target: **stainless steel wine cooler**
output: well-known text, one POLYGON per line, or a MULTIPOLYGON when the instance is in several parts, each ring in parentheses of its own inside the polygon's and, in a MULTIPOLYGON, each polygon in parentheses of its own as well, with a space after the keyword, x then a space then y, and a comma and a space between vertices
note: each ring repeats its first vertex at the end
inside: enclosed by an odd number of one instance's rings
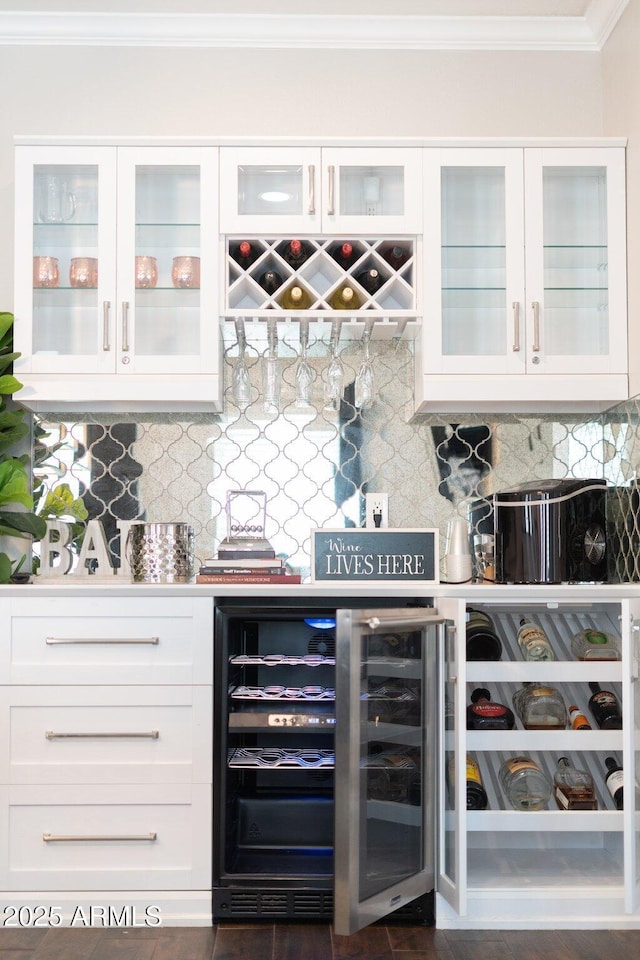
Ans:
POLYGON ((348 934, 387 915, 429 923, 433 921, 436 781, 437 697, 436 668, 445 625, 432 609, 416 603, 368 606, 372 602, 349 599, 350 609, 287 600, 219 603, 216 614, 214 829, 214 919, 332 919, 337 933, 348 934))

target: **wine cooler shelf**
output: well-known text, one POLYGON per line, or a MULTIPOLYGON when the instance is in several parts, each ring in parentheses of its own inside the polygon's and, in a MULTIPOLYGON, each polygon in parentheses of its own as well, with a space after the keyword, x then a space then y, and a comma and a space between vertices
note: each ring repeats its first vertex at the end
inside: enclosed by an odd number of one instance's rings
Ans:
POLYGON ((415 240, 323 239, 284 240, 280 239, 256 239, 226 238, 225 249, 227 283, 225 313, 231 316, 254 316, 261 313, 303 311, 313 314, 337 313, 345 317, 370 313, 388 316, 417 316, 415 280, 415 240))

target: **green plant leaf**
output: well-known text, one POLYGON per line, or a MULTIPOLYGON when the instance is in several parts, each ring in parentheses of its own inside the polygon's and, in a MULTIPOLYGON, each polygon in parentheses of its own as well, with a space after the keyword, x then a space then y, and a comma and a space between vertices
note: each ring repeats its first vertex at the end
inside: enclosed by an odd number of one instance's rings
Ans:
POLYGON ((10 559, 6 553, 0 553, 0 583, 9 583, 12 571, 12 564, 10 559))
POLYGON ((12 375, 7 374, 0 376, 0 394, 7 395, 11 395, 21 389, 23 385, 12 375))
POLYGON ((8 459, 0 463, 0 505, 11 503, 18 503, 29 509, 33 509, 33 500, 29 484, 28 476, 24 466, 18 459, 8 459))
POLYGON ((85 520, 89 517, 87 509, 81 498, 75 498, 68 484, 62 482, 47 493, 44 502, 37 511, 39 516, 53 518, 68 516, 78 520, 85 520))
POLYGON ((13 325, 14 319, 13 313, 7 312, 0 312, 0 340, 10 331, 13 325))
POLYGON ((8 512, 0 509, 0 530, 6 534, 13 535, 22 535, 27 534, 38 540, 45 536, 47 528, 46 521, 32 513, 28 512, 14 511, 8 512))

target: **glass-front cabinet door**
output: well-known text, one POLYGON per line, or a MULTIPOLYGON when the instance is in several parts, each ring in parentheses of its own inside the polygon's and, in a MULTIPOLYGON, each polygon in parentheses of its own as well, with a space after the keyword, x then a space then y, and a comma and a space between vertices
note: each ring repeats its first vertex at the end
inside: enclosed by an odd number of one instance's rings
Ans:
POLYGON ((336 760, 334 870, 334 925, 337 933, 346 935, 382 917, 435 887, 435 847, 438 703, 436 668, 444 623, 432 610, 406 608, 395 610, 338 610, 337 615, 336 658, 336 760))

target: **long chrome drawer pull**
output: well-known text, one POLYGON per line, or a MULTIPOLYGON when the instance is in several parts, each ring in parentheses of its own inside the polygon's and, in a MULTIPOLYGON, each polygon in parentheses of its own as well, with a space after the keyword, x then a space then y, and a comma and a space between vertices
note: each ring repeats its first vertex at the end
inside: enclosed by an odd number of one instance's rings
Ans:
POLYGON ((68 638, 46 637, 45 641, 47 645, 56 644, 85 644, 89 645, 98 644, 151 644, 156 645, 160 642, 158 636, 147 638, 68 638))
POLYGON ((130 738, 139 739, 159 739, 159 730, 152 730, 148 732, 66 732, 45 731, 45 736, 47 740, 60 739, 109 739, 113 738, 120 739, 130 738))
POLYGON ((540 352, 540 303, 537 301, 532 301, 534 331, 532 349, 533 352, 540 352))
POLYGON ((108 842, 125 841, 130 842, 148 841, 153 842, 157 840, 157 832, 152 832, 148 834, 133 835, 55 835, 44 833, 42 836, 43 841, 47 843, 54 842, 108 842))
POLYGON ((517 300, 512 303, 513 313, 514 325, 512 350, 517 353, 520 349, 520 304, 517 300))
POLYGON ((111 303, 108 301, 103 301, 103 351, 107 352, 110 351, 110 340, 109 317, 111 303))

